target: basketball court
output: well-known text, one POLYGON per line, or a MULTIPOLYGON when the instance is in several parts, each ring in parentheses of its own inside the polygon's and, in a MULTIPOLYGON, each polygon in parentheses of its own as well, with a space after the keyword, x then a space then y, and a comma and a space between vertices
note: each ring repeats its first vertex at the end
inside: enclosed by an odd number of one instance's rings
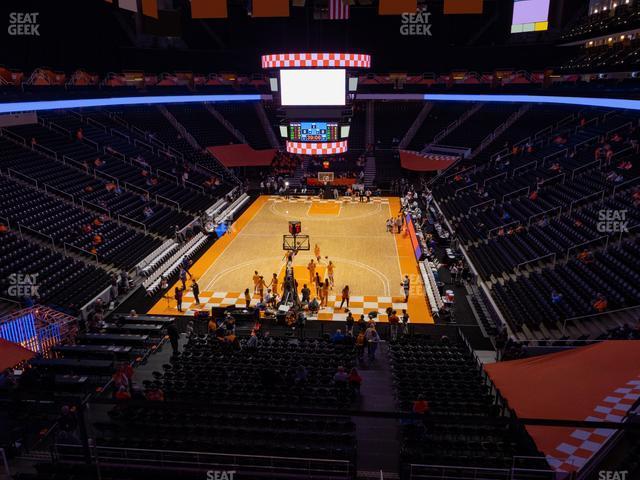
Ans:
MULTIPOLYGON (((343 321, 346 317, 344 309, 339 309, 341 289, 348 284, 351 292, 350 310, 357 319, 362 314, 378 311, 378 321, 387 322, 385 309, 390 306, 397 310, 407 309, 413 323, 433 323, 410 239, 404 234, 393 234, 386 232, 386 220, 400 211, 399 198, 372 198, 370 204, 346 197, 336 200, 327 200, 305 197, 287 199, 273 196, 262 196, 254 201, 233 225, 229 232, 215 243, 189 270, 200 286, 200 304, 196 305, 190 289, 185 292, 182 313, 178 312, 173 298, 162 298, 148 313, 170 315, 194 315, 195 311, 230 305, 245 306, 244 292, 247 287, 253 293, 253 275, 256 270, 263 276, 268 286, 274 273, 279 277, 279 295, 284 281, 286 259, 283 249, 283 235, 288 234, 288 221, 299 220, 302 225, 302 234, 309 236, 311 251, 299 251, 293 262, 296 279, 300 290, 307 283, 315 297, 315 288, 310 281, 307 265, 313 256, 316 243, 321 249, 321 262, 316 270, 322 279, 326 278, 328 260, 335 265, 335 286, 330 293, 328 305, 310 319, 343 321), (408 303, 404 303, 404 294, 400 285, 404 275, 409 275, 411 287, 408 303)), ((259 296, 253 295, 252 306, 257 302, 259 296)), ((168 292, 173 295, 174 285, 168 292)))

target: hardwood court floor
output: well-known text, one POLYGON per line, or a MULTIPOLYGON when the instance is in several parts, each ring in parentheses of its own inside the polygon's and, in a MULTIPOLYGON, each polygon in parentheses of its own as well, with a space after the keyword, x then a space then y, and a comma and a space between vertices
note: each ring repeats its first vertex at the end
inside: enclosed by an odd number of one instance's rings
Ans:
MULTIPOLYGON (((317 318, 321 320, 343 320, 347 314, 338 308, 342 286, 349 285, 351 292, 351 310, 356 318, 362 313, 377 310, 381 313, 390 305, 397 309, 408 308, 412 323, 433 323, 423 290, 418 268, 410 241, 404 234, 394 235, 386 232, 385 220, 399 211, 400 204, 398 198, 374 198, 371 203, 361 203, 347 198, 336 201, 305 198, 286 200, 280 197, 260 196, 237 220, 229 233, 215 243, 190 270, 199 283, 201 304, 196 305, 191 292, 185 292, 183 307, 186 315, 193 315, 194 310, 232 304, 245 305, 242 293, 247 287, 253 292, 252 276, 255 269, 269 283, 273 273, 277 273, 281 286, 284 273, 284 253, 282 249, 282 235, 288 233, 288 221, 296 220, 302 221, 302 233, 310 236, 311 251, 299 253, 294 261, 295 273, 301 289, 303 283, 309 283, 309 276, 306 266, 312 257, 315 244, 320 246, 322 260, 317 271, 324 279, 328 259, 335 264, 335 288, 330 294, 328 308, 321 310, 317 318), (411 277, 412 289, 408 304, 404 304, 404 298, 400 283, 405 273, 411 277)), ((178 315, 175 302, 162 299, 148 313, 178 315)), ((379 320, 386 321, 386 315, 380 315, 379 320)))

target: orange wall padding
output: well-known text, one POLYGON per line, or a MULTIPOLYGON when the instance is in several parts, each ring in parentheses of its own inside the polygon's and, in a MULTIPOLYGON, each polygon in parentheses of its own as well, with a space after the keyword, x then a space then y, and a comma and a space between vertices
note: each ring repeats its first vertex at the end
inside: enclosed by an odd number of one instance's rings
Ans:
POLYGON ((445 0, 444 5, 444 14, 483 14, 483 0, 445 0))
POLYGON ((158 0, 142 0, 142 11, 143 15, 144 15, 158 19, 159 18, 158 11, 158 0))
POLYGON ((436 171, 445 169, 455 162, 455 160, 434 160, 426 158, 418 153, 402 150, 400 153, 401 166, 407 170, 418 171, 436 171))
POLYGON ((380 0, 379 7, 379 15, 400 15, 403 13, 415 13, 417 9, 417 0, 380 0))
POLYGON ((252 17, 287 17, 290 15, 289 10, 289 0, 253 0, 252 17))
POLYGON ((209 18, 227 18, 228 14, 227 0, 191 0, 191 8, 192 18, 196 19, 209 18))

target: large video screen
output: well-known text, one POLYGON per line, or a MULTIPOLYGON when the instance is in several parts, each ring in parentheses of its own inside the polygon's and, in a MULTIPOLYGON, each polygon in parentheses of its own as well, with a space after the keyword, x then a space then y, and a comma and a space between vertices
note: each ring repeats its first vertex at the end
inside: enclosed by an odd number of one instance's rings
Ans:
POLYGON ((341 106, 346 104, 346 73, 345 69, 290 69, 280 71, 281 102, 283 106, 341 106))
POLYGON ((289 140, 293 141, 312 142, 321 142, 338 141, 338 124, 335 122, 292 122, 290 125, 289 140))
POLYGON ((538 31, 544 31, 548 30, 548 25, 550 0, 514 0, 514 7, 512 20, 511 33, 518 33, 538 31))

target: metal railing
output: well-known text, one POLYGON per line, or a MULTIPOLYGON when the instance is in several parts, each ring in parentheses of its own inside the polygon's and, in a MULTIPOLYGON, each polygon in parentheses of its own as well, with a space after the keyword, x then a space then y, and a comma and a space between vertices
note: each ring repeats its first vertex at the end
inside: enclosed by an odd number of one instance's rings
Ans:
POLYGON ((7 478, 12 478, 11 473, 4 448, 0 448, 0 461, 2 465, 2 469, 7 478))
MULTIPOLYGON (((141 449, 95 446, 90 449, 90 459, 96 466, 114 464, 132 467, 159 467, 164 470, 173 469, 178 471, 186 469, 215 470, 230 470, 241 469, 247 472, 298 475, 302 478, 313 478, 317 476, 326 479, 348 479, 353 477, 353 465, 347 460, 331 460, 312 458, 267 456, 184 451, 141 449)), ((77 445, 56 444, 52 453, 55 461, 82 462, 86 460, 84 447, 77 445)))
POLYGON ((527 186, 503 195, 501 203, 503 203, 504 204, 507 199, 507 198, 511 198, 523 195, 527 195, 527 197, 530 193, 530 188, 532 187, 527 186))
POLYGON ((527 221, 527 226, 530 226, 534 220, 540 218, 540 217, 553 216, 557 216, 559 217, 562 213, 562 206, 557 206, 535 214, 530 216, 527 221), (556 211, 557 209, 557 213, 553 214, 551 213, 556 211))
POLYGON ((566 254, 566 261, 568 261, 572 252, 578 249, 578 248, 585 247, 592 244, 604 241, 604 246, 605 250, 608 247, 609 237, 608 235, 604 235, 599 237, 574 245, 568 248, 566 254))
POLYGON ((497 204, 495 199, 491 199, 471 206, 469 208, 468 214, 471 214, 474 210, 489 204, 493 207, 497 204))
POLYGON ((497 174, 487 178, 483 181, 483 187, 486 186, 487 182, 495 180, 502 177, 507 177, 507 172, 503 172, 498 174, 497 174))
POLYGON ((515 178, 516 174, 516 172, 519 172, 520 170, 529 169, 527 168, 533 165, 534 169, 537 168, 537 164, 538 164, 537 160, 533 160, 533 161, 528 162, 514 169, 512 173, 512 178, 515 178))
POLYGON ((637 314, 637 319, 640 323, 640 305, 637 306, 627 307, 624 308, 586 315, 574 317, 566 318, 563 323, 563 334, 567 322, 572 322, 583 321, 589 319, 601 318, 605 318, 623 313, 637 314))
POLYGON ((556 252, 541 256, 540 256, 530 260, 521 263, 516 265, 514 269, 515 272, 519 272, 523 267, 530 264, 535 263, 541 262, 546 259, 552 259, 552 264, 555 265, 556 259, 556 252))

